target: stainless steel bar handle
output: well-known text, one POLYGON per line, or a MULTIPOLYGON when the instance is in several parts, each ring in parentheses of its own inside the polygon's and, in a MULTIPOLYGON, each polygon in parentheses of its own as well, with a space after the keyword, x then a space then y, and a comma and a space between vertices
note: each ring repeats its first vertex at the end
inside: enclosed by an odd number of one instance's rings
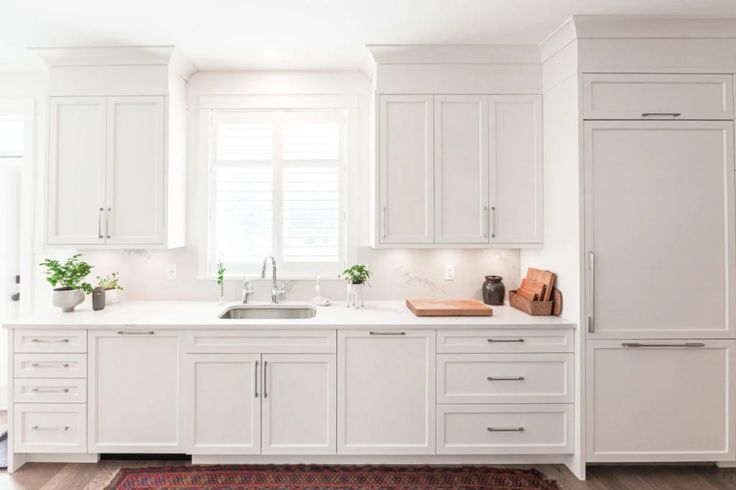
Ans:
POLYGON ((507 377, 500 377, 488 376, 487 379, 489 381, 524 381, 525 377, 523 376, 507 377))
POLYGON ((649 112, 645 113, 642 113, 641 116, 644 117, 671 117, 676 118, 682 115, 680 114, 682 113, 664 113, 649 112))
POLYGON ((50 427, 36 426, 32 426, 32 430, 43 431, 67 431, 71 428, 69 426, 57 427, 50 427))
POLYGON ((69 393, 71 389, 67 388, 33 388, 32 387, 31 392, 36 393, 69 393))
POLYGON ((117 331, 117 335, 154 335, 156 331, 117 331))
POLYGON ((406 335, 406 332, 400 331, 402 332, 383 332, 371 331, 370 330, 369 335, 376 336, 401 336, 406 335))
POLYGON ((108 207, 106 213, 105 227, 106 229, 106 238, 109 239, 111 238, 110 231, 109 232, 110 216, 111 208, 108 207))
POLYGON ((487 427, 487 431, 492 432, 524 432, 525 430, 526 429, 522 426, 518 426, 520 427, 487 427))
POLYGON ((483 236, 484 238, 488 238, 489 234, 490 224, 489 207, 487 206, 483 206, 483 236))
POLYGON ((255 361, 254 376, 255 380, 254 378, 255 394, 254 392, 255 398, 259 398, 258 385, 258 380, 259 378, 258 373, 259 361, 255 361))
POLYGON ((596 280, 595 275, 595 253, 592 251, 588 251, 588 268, 590 272, 591 296, 591 309, 590 313, 587 317, 587 329, 588 333, 595 333, 595 284, 596 280))
POLYGON ((267 390, 267 368, 268 364, 266 360, 263 363, 263 398, 267 398, 268 397, 267 390))
POLYGON ((671 343, 652 343, 626 342, 621 344, 623 347, 630 348, 700 348, 705 347, 705 343, 699 342, 671 343))
POLYGON ((511 339, 499 339, 489 338, 488 337, 487 342, 492 343, 521 343, 525 342, 525 338, 511 339))
POLYGON ((61 363, 47 362, 45 363, 35 363, 31 364, 32 367, 43 368, 54 368, 58 367, 65 368, 71 367, 69 363, 61 363))
POLYGON ((70 342, 70 338, 56 339, 50 339, 34 338, 30 341, 33 343, 66 343, 70 342))
POLYGON ((103 208, 99 208, 98 215, 98 236, 99 240, 104 238, 102 232, 102 214, 104 210, 103 208))
POLYGON ((496 232, 496 207, 492 205, 491 210, 491 226, 492 224, 491 238, 495 238, 496 232))

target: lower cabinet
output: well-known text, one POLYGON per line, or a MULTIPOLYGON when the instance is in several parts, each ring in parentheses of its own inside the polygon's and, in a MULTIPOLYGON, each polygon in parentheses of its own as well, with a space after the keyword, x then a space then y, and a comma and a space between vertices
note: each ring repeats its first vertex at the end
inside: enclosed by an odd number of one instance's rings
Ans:
POLYGON ((336 454, 336 427, 335 354, 188 354, 185 359, 184 378, 190 384, 186 389, 184 422, 188 454, 336 454))
POLYGON ((733 461, 735 438, 733 412, 735 404, 733 377, 735 369, 733 340, 651 341, 587 341, 586 407, 587 439, 587 458, 590 462, 733 461))
POLYGON ((373 330, 338 330, 338 454, 435 454, 435 330, 391 330, 377 329, 373 330))
POLYGON ((89 409, 88 452, 95 453, 172 453, 181 452, 179 397, 180 374, 179 369, 179 333, 169 331, 143 331, 139 330, 119 331, 89 331, 88 377, 89 409))

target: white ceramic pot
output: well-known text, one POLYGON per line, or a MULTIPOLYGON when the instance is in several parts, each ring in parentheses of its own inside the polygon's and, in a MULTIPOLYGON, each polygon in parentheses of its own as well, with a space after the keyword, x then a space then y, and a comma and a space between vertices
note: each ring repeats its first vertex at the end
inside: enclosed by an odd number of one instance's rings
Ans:
POLYGON ((349 282, 347 284, 347 302, 346 306, 349 308, 364 308, 364 283, 357 284, 353 284, 349 282))
POLYGON ((61 308, 63 312, 72 312, 74 308, 83 302, 85 298, 84 292, 80 289, 55 289, 52 294, 52 302, 54 306, 61 308))
POLYGON ((120 298, 120 290, 116 289, 109 289, 105 290, 105 303, 109 305, 109 304, 113 304, 118 302, 120 298))

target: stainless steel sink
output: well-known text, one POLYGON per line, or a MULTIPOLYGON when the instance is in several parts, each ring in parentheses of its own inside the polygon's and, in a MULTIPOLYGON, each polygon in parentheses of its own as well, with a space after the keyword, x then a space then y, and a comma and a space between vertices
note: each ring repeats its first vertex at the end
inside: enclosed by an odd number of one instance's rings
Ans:
POLYGON ((284 305, 271 306, 269 305, 235 305, 228 308, 219 315, 219 319, 235 319, 239 320, 252 319, 256 320, 271 319, 308 319, 316 317, 316 309, 308 306, 284 305))

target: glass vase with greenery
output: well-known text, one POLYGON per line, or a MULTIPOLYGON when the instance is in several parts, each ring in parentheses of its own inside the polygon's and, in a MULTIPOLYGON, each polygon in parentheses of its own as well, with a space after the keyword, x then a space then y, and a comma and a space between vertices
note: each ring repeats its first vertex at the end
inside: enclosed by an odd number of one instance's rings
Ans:
POLYGON ((219 297, 219 301, 222 305, 224 302, 224 280, 225 276, 224 275, 227 269, 225 268, 223 263, 220 261, 217 265, 217 273, 216 280, 218 287, 219 297))

